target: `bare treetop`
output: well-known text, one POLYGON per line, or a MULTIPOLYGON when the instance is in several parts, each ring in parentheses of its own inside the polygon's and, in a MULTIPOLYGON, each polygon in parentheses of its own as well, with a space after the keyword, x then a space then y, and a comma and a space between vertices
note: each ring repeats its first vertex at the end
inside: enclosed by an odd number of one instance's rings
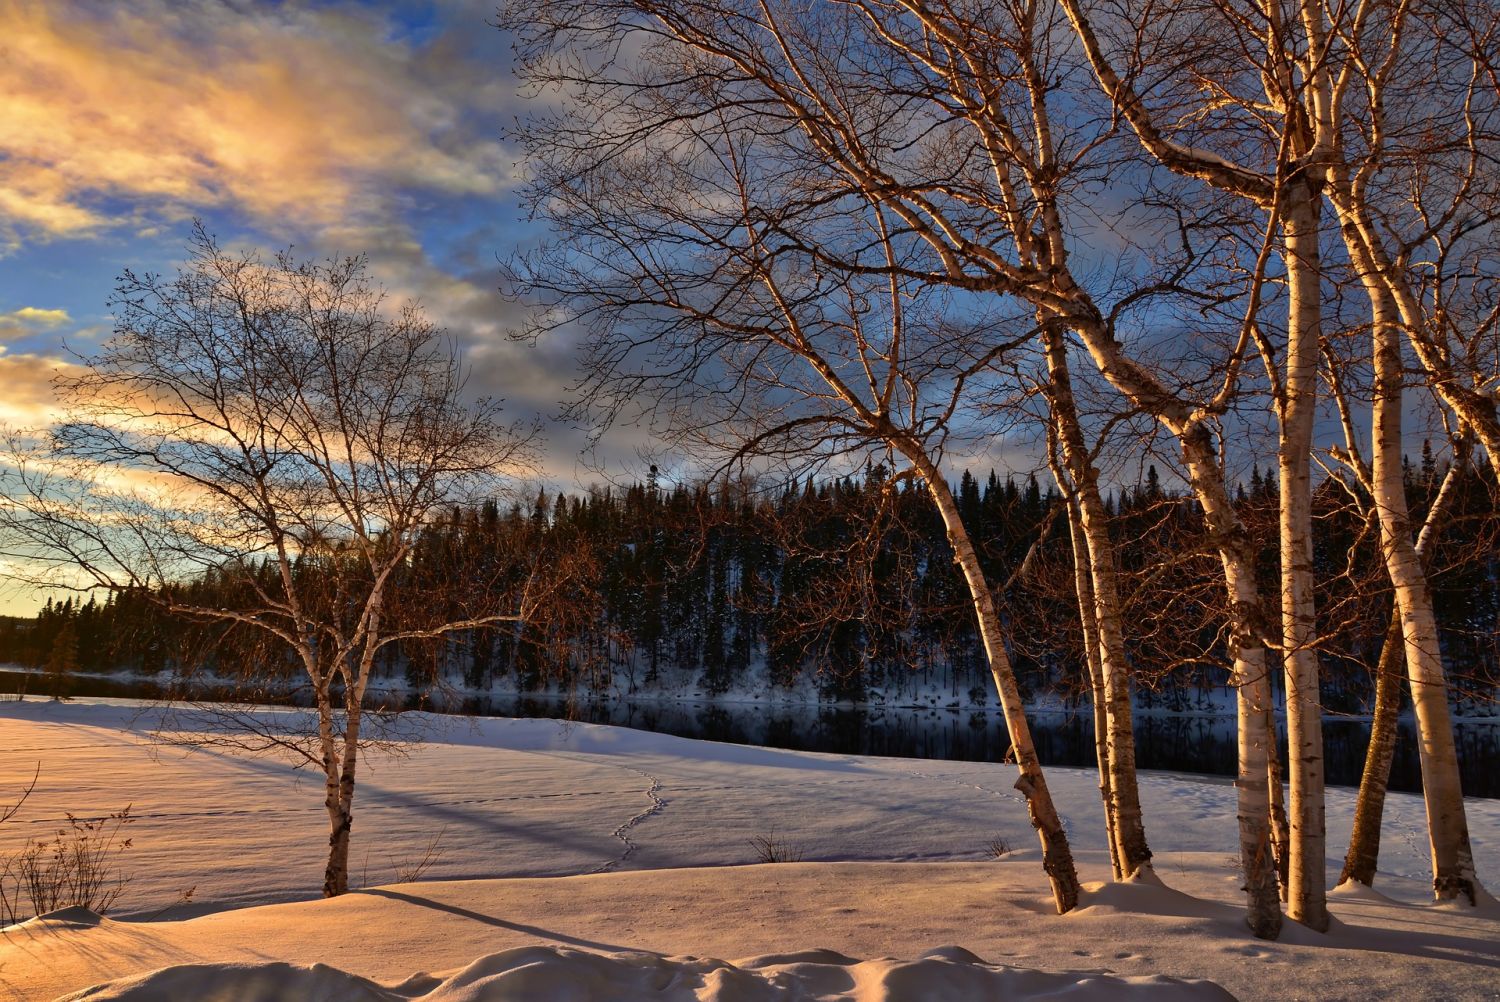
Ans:
POLYGON ((125 272, 111 301, 117 317, 116 335, 76 373, 58 378, 68 417, 42 446, 25 451, 13 482, 33 503, 27 557, 87 569, 90 585, 146 587, 206 569, 248 568, 263 557, 291 559, 347 547, 373 572, 403 554, 418 526, 448 507, 494 495, 528 459, 529 436, 497 423, 497 401, 464 401, 464 373, 451 345, 413 303, 392 304, 370 281, 360 257, 309 264, 282 252, 268 264, 257 253, 228 254, 199 229, 186 267, 174 277, 125 272))

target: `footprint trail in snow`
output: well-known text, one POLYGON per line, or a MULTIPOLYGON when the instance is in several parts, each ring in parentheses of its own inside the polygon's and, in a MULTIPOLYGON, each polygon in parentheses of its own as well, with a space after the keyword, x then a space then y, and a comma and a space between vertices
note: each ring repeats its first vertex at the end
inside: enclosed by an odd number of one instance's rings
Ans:
POLYGON ((645 793, 652 803, 649 807, 628 820, 613 831, 612 836, 620 840, 625 846, 623 853, 615 859, 608 860, 588 872, 592 873, 605 873, 613 871, 627 860, 639 846, 630 836, 630 831, 649 818, 661 813, 667 805, 667 801, 658 794, 663 786, 659 777, 634 767, 622 765, 618 767, 628 769, 649 780, 650 784, 645 793))

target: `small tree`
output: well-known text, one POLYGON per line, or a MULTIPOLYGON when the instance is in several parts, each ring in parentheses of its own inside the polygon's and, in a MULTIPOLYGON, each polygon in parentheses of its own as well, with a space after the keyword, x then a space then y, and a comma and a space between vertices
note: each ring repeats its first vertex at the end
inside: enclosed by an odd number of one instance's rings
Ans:
POLYGON ((12 437, 9 467, 0 476, 0 527, 7 555, 25 560, 32 583, 144 595, 172 616, 261 641, 236 644, 256 671, 305 674, 313 698, 315 731, 293 747, 322 769, 331 846, 322 891, 330 897, 347 891, 349 843, 365 692, 378 653, 392 643, 433 638, 519 618, 517 589, 466 582, 463 594, 433 593, 464 575, 424 576, 422 601, 400 598, 398 583, 412 574, 412 555, 425 526, 448 509, 494 495, 504 474, 529 459, 531 435, 523 428, 499 425, 496 401, 465 401, 464 372, 449 342, 412 303, 392 304, 370 281, 360 257, 317 263, 224 252, 201 227, 196 227, 187 264, 172 278, 126 271, 111 303, 118 321, 114 338, 55 387, 70 409, 67 420, 44 434, 12 437))

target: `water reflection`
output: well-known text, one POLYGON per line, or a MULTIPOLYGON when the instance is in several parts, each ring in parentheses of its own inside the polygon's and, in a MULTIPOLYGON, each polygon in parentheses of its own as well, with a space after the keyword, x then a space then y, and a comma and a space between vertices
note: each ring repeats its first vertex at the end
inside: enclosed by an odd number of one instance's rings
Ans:
MULTIPOLYGON (((440 692, 425 695, 386 693, 375 696, 377 700, 447 713, 571 719, 703 739, 818 752, 977 761, 1002 761, 1009 746, 1009 734, 1000 715, 963 709, 787 705, 651 700, 593 700, 521 695, 478 695, 440 692)), ((1162 715, 1140 713, 1136 719, 1137 762, 1141 768, 1225 775, 1234 774, 1236 758, 1235 722, 1231 716, 1207 714, 1162 715)), ((1094 766, 1092 716, 1085 711, 1029 714, 1038 754, 1045 765, 1094 766)), ((1500 772, 1492 766, 1500 755, 1500 723, 1468 722, 1455 725, 1464 790, 1469 796, 1500 797, 1500 772)), ((1357 786, 1362 770, 1369 725, 1361 720, 1331 719, 1324 722, 1327 782, 1334 785, 1357 786)), ((72 695, 152 699, 164 696, 162 685, 146 680, 78 676, 70 680, 72 695)), ((1393 790, 1420 792, 1420 769, 1413 725, 1401 723, 1390 780, 1393 790)), ((32 673, 0 671, 0 692, 41 691, 45 680, 32 673)))

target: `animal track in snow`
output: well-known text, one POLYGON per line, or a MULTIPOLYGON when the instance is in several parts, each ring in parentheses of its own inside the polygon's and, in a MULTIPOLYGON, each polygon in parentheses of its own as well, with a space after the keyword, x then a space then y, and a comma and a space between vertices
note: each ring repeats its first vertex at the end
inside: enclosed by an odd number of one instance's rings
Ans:
POLYGON ((624 843, 625 849, 619 857, 605 862, 587 872, 594 873, 604 873, 611 872, 626 861, 638 848, 638 844, 631 839, 629 833, 634 827, 664 810, 668 802, 658 795, 662 785, 660 778, 647 772, 628 766, 618 766, 634 772, 651 782, 645 793, 651 802, 651 806, 631 818, 614 830, 611 835, 624 843))
POLYGON ((931 782, 937 782, 976 790, 1001 799, 1013 800, 1024 805, 1026 801, 1024 796, 1016 792, 1001 790, 996 790, 976 783, 965 781, 967 779, 933 775, 902 767, 900 771, 908 775, 931 782))
MULTIPOLYGON (((1028 803, 1026 797, 1018 792, 1007 790, 998 790, 973 782, 968 781, 967 777, 961 778, 927 774, 903 767, 899 770, 908 775, 931 782, 936 782, 978 791, 999 799, 1013 801, 1025 807, 1028 803)), ((1058 817, 1065 836, 1071 838, 1073 834, 1073 828, 1070 817, 1059 808, 1058 817)))

